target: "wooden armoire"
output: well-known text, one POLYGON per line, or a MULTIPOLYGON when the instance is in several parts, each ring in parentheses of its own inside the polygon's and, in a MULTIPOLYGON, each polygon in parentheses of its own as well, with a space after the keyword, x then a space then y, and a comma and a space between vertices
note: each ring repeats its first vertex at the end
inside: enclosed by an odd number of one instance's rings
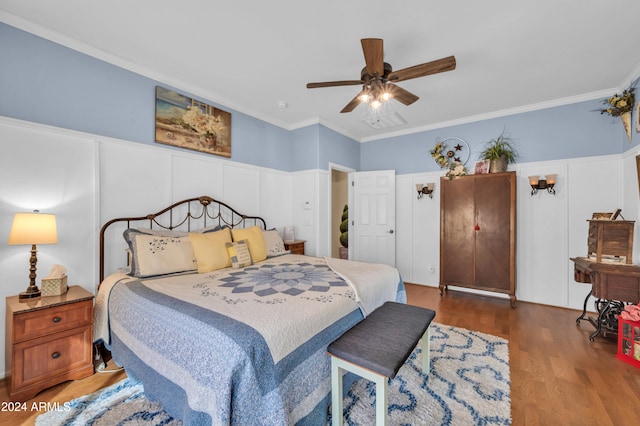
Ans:
POLYGON ((451 180, 446 177, 441 177, 440 194, 440 293, 448 289, 448 285, 509 294, 512 308, 516 306, 516 172, 503 173, 481 174, 464 176, 451 180))

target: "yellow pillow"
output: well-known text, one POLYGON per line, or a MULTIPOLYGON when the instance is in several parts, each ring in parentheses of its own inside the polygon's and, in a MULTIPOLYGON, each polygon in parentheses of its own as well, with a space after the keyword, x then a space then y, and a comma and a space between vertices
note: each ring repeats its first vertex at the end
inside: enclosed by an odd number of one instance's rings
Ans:
POLYGON ((188 233, 191 242, 198 267, 198 273, 205 273, 231 266, 230 258, 225 244, 231 241, 231 236, 228 227, 219 231, 207 233, 188 233))
POLYGON ((236 241, 248 240, 249 249, 253 262, 258 262, 266 259, 267 255, 266 247, 264 238, 262 234, 262 230, 259 226, 252 227, 243 229, 237 228, 232 229, 233 240, 236 241))

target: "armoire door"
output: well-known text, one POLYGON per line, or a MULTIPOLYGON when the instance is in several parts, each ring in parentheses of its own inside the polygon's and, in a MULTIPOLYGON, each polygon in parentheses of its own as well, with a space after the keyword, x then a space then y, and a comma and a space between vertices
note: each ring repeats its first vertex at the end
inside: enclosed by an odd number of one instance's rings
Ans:
POLYGON ((482 178, 482 183, 477 182, 475 197, 477 226, 475 236, 476 275, 475 280, 475 287, 487 290, 493 289, 507 293, 511 287, 511 275, 512 271, 511 256, 511 181, 504 175, 493 176, 489 174, 482 178))
POLYGON ((474 201, 475 185, 475 179, 456 179, 450 181, 444 177, 441 181, 441 197, 440 280, 441 284, 473 286, 475 279, 474 235, 475 205, 474 201))

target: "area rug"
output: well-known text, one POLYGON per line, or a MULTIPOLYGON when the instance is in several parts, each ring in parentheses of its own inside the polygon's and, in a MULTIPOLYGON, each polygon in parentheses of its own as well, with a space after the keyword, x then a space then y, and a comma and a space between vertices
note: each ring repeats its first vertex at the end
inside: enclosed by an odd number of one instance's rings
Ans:
MULTIPOLYGON (((428 375, 421 372, 421 344, 415 349, 396 377, 388 382, 388 425, 511 425, 511 416, 508 341, 498 337, 455 327, 431 323, 431 370, 428 375)), ((158 404, 149 402, 144 396, 144 390, 141 384, 131 379, 124 380, 93 394, 76 399, 38 417, 36 421, 36 426, 63 425, 180 425, 181 421, 171 418, 158 404)), ((347 425, 370 425, 375 423, 375 385, 363 378, 354 384, 344 399, 344 420, 347 425)))

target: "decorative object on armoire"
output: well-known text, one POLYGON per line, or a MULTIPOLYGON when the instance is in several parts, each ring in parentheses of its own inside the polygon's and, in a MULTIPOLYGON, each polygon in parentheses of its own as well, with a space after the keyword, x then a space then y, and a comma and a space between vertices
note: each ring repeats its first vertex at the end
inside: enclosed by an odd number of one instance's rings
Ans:
POLYGON ((518 157, 518 153, 516 148, 514 139, 506 135, 505 136, 504 130, 499 136, 486 143, 484 148, 480 154, 480 158, 486 160, 490 160, 490 173, 497 173, 506 172, 508 164, 515 163, 518 157))
POLYGON ((348 259, 348 204, 345 204, 341 218, 341 222, 339 227, 340 233, 339 241, 341 245, 339 249, 339 257, 342 259, 348 259))
POLYGON ((430 152, 431 156, 439 167, 446 170, 445 174, 449 179, 453 179, 459 176, 463 176, 467 174, 467 170, 465 166, 469 158, 470 154, 469 146, 465 140, 457 137, 450 137, 436 143, 434 147, 430 152), (448 143, 456 144, 451 148, 448 147, 448 143))
POLYGON ((440 291, 442 295, 449 285, 508 294, 513 308, 516 304, 516 176, 515 172, 506 172, 465 176, 458 179, 450 180, 441 177, 440 194, 440 291))
POLYGON ((435 183, 431 182, 432 183, 420 184, 416 184, 417 193, 418 193, 417 197, 418 199, 422 199, 423 195, 427 195, 431 198, 433 198, 433 192, 435 188, 435 183))
POLYGON ((622 121, 629 141, 631 141, 631 111, 633 110, 635 103, 634 91, 635 87, 631 86, 622 92, 622 94, 617 94, 603 101, 602 101, 608 108, 598 110, 602 114, 606 114, 615 117, 620 117, 622 121))
POLYGON ((42 294, 36 284, 37 244, 57 244, 57 234, 56 219, 55 215, 40 213, 37 209, 30 213, 15 213, 8 240, 8 245, 31 245, 30 268, 30 273, 29 275, 30 283, 26 291, 19 294, 19 299, 26 299, 38 297, 42 294))
POLYGON ((538 176, 528 176, 529 183, 532 188, 531 194, 532 196, 538 193, 538 190, 546 189, 549 194, 557 195, 554 188, 556 181, 556 174, 548 174, 550 175, 545 175, 545 179, 542 179, 538 176))
POLYGON ((229 158, 231 157, 231 113, 156 85, 155 136, 155 142, 217 155, 229 158))
POLYGON ((484 174, 489 173, 490 167, 490 160, 479 160, 474 163, 474 174, 484 174))

